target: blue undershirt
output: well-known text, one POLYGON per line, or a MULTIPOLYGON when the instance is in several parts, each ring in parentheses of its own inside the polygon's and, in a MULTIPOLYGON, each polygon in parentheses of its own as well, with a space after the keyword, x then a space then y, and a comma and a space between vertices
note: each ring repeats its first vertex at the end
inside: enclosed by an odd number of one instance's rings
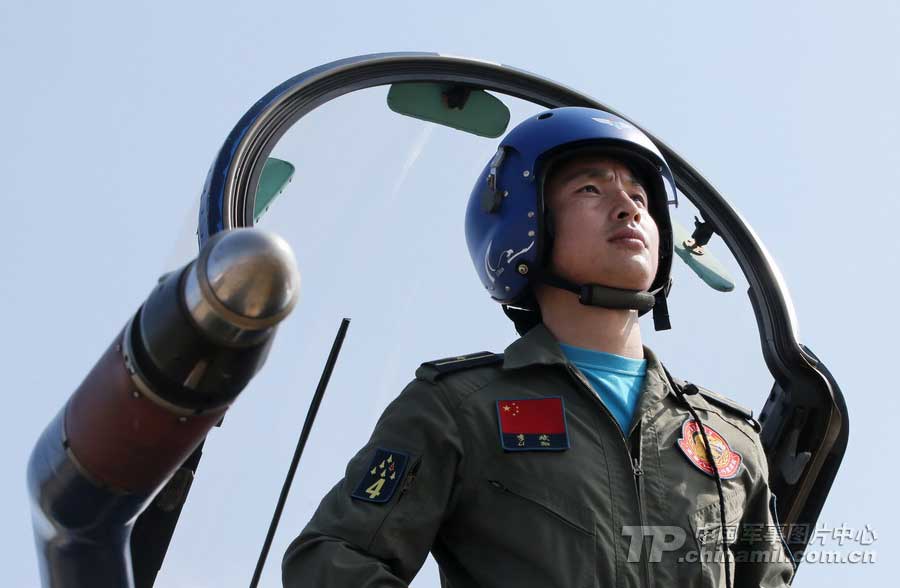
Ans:
POLYGON ((560 347, 569 361, 579 369, 591 385, 598 396, 616 420, 621 430, 627 436, 638 402, 642 385, 646 373, 647 361, 572 346, 560 343, 560 347))

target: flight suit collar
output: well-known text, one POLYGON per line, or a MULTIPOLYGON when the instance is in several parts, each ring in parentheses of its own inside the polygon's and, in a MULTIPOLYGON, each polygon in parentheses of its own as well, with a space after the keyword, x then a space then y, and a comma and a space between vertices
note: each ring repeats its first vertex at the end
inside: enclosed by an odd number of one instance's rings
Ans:
POLYGON ((503 369, 515 369, 536 364, 552 365, 556 364, 567 365, 567 359, 554 336, 543 323, 540 323, 507 347, 504 352, 503 369))
POLYGON ((634 417, 630 430, 640 421, 651 422, 657 417, 656 413, 661 407, 660 403, 668 394, 675 395, 661 363, 653 352, 644 345, 644 354, 647 361, 647 369, 634 417))
MULTIPOLYGON (((556 365, 567 366, 569 362, 555 337, 544 324, 540 323, 507 347, 504 353, 503 370, 509 370, 534 365, 556 365)), ((652 412, 667 394, 674 394, 661 362, 650 349, 644 346, 644 355, 647 362, 647 369, 635 414, 635 419, 647 417, 653 418, 652 412)))

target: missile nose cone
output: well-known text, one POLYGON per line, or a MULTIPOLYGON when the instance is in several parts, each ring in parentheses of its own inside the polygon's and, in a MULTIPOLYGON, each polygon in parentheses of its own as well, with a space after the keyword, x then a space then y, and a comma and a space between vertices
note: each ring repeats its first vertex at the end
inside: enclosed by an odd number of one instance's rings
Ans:
POLYGON ((287 242, 277 235, 255 228, 240 228, 219 233, 208 242, 199 255, 185 282, 185 299, 190 313, 201 328, 216 338, 227 342, 238 343, 277 324, 288 315, 296 304, 299 295, 300 277, 293 252, 287 242))
POLYGON ((278 322, 292 310, 298 299, 300 278, 293 252, 285 240, 275 234, 255 229, 242 228, 230 231, 213 245, 206 260, 206 274, 211 291, 225 307, 258 328, 265 328, 278 322))

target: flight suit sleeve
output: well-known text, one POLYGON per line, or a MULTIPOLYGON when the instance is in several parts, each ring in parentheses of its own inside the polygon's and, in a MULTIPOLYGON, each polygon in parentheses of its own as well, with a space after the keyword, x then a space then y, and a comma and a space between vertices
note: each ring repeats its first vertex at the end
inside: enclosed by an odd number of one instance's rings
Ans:
POLYGON ((287 587, 406 587, 420 569, 433 543, 442 521, 451 509, 463 456, 462 440, 441 383, 414 380, 387 408, 380 418, 368 443, 349 462, 343 479, 325 496, 309 523, 287 549, 282 564, 282 584, 287 587), (389 476, 399 473, 399 479, 389 476))
POLYGON ((792 580, 795 568, 777 522, 774 497, 768 485, 768 469, 767 460, 758 436, 754 435, 755 454, 762 475, 750 491, 740 528, 738 540, 732 549, 735 559, 734 588, 771 588, 788 586, 792 580))

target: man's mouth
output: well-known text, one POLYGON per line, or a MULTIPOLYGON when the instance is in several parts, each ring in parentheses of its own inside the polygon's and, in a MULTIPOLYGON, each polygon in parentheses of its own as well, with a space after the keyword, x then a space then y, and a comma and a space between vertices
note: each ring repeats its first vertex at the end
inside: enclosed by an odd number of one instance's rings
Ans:
POLYGON ((615 244, 629 247, 630 248, 646 248, 646 243, 644 235, 640 231, 630 228, 626 228, 618 231, 611 236, 608 241, 615 244))

